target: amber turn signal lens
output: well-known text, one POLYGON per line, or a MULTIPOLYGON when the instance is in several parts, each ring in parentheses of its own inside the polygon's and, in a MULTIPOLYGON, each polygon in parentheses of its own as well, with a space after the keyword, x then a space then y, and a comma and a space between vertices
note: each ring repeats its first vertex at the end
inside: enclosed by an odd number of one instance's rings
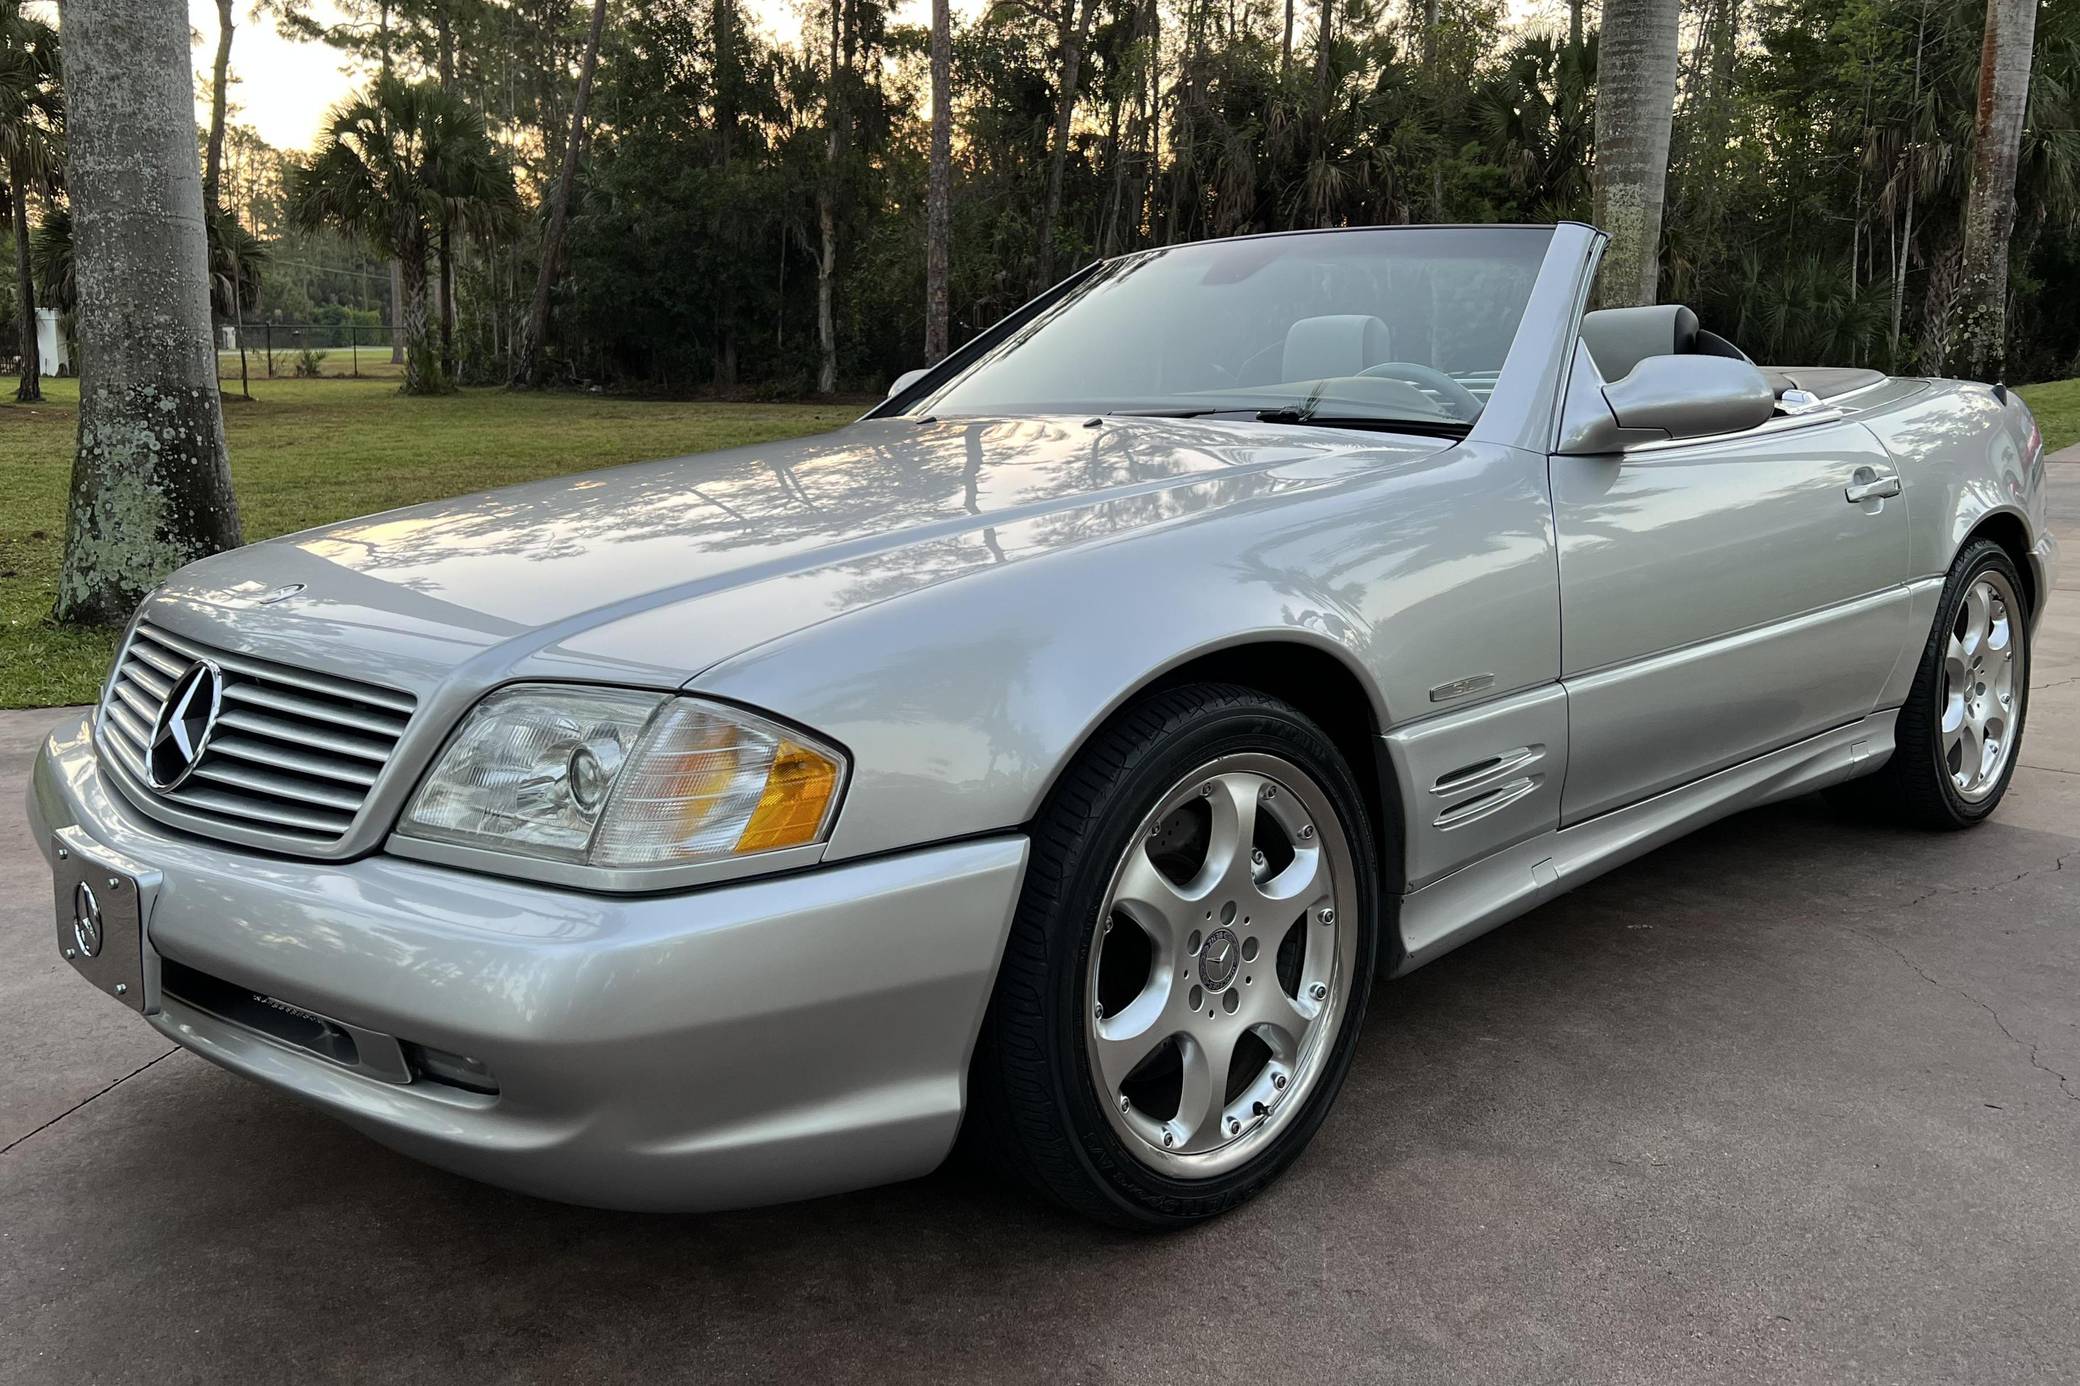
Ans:
POLYGON ((791 740, 783 740, 777 749, 762 794, 733 850, 740 854, 805 844, 814 841, 820 832, 838 783, 838 765, 814 750, 791 740))

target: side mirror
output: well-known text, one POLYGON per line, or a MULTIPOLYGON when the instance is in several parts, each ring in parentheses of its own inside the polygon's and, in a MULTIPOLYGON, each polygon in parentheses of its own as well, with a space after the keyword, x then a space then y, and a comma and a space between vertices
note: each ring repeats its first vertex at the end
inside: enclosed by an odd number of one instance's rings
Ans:
POLYGON ((1671 440, 1744 431, 1768 421, 1775 413, 1775 394, 1759 370, 1749 363, 1726 357, 1699 355, 1644 357, 1624 379, 1605 386, 1603 393, 1620 429, 1655 430, 1671 440))
POLYGON ((1758 426, 1775 416, 1776 402, 1772 388, 1757 368, 1741 359, 1704 355, 1664 355, 1642 358, 1622 380, 1605 385, 1584 345, 1578 343, 1564 407, 1559 453, 1574 455, 1611 454, 1645 443, 1741 432, 1758 426))
POLYGON ((929 373, 927 367, 906 371, 894 379, 884 398, 892 398, 906 390, 929 373))

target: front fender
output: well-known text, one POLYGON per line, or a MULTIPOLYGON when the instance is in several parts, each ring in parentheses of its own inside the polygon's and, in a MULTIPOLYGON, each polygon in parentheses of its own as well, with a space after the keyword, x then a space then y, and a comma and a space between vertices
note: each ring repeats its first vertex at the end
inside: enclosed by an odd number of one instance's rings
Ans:
POLYGON ((1031 819, 1055 778, 1091 732, 1148 681, 1204 654, 1243 644, 1280 640, 1323 650, 1358 672, 1383 722, 1384 709, 1359 657, 1361 627, 1331 594, 1294 589, 1278 594, 1253 581, 1208 580, 1147 592, 1150 556, 1139 543, 1092 562, 1034 562, 1013 581, 1009 570, 925 591, 804 632, 703 675, 695 688, 782 714, 835 739, 852 751, 855 771, 826 858, 833 861, 1020 824, 1031 819))
POLYGON ((1007 561, 794 632, 702 673, 689 687, 769 710, 833 738, 852 751, 855 771, 827 854, 832 861, 1028 823, 1057 776, 1094 729, 1148 682, 1196 657, 1240 645, 1282 641, 1330 654, 1358 677, 1380 731, 1440 709, 1433 686, 1454 675, 1490 675, 1495 695, 1553 680, 1558 658, 1556 575, 1541 460, 1506 448, 1465 444, 1428 457, 1389 461, 1298 492, 1274 488, 1094 543, 1050 550, 1007 530, 996 535, 1007 561))

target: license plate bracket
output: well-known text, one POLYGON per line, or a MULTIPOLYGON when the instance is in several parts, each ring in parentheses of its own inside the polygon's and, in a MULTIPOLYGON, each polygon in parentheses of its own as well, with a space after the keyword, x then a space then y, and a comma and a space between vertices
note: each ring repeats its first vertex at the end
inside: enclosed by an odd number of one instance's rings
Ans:
POLYGON ((56 936, 61 955, 89 982, 139 1013, 157 1010, 154 960, 145 942, 145 925, 160 882, 160 873, 98 844, 74 826, 53 834, 52 859, 56 936))

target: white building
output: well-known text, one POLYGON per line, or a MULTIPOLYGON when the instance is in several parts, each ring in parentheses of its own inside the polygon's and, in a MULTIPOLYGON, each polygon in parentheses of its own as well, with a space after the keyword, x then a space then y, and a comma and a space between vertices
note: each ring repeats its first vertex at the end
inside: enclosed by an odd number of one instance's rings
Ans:
POLYGON ((61 328, 58 311, 50 308, 38 308, 36 312, 37 326, 37 344, 40 374, 45 376, 73 375, 66 336, 61 328))

